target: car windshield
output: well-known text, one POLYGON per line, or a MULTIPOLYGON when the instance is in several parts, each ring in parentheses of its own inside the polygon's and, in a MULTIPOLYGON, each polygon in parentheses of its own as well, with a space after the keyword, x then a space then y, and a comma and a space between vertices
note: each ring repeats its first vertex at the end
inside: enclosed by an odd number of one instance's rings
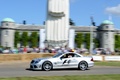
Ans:
POLYGON ((55 58, 60 56, 64 53, 57 53, 57 54, 52 57, 55 58))

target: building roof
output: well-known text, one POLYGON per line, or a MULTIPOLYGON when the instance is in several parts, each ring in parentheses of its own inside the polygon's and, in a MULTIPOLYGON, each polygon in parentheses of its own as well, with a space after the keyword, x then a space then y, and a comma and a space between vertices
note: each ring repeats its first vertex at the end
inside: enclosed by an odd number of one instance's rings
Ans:
POLYGON ((115 24, 111 21, 109 20, 105 20, 101 23, 104 24, 108 24, 112 25, 115 24))
POLYGON ((16 22, 11 18, 5 18, 1 21, 6 22, 16 22))
POLYGON ((18 24, 16 28, 18 30, 37 30, 37 31, 41 29, 44 29, 45 27, 46 26, 38 25, 28 25, 18 24))

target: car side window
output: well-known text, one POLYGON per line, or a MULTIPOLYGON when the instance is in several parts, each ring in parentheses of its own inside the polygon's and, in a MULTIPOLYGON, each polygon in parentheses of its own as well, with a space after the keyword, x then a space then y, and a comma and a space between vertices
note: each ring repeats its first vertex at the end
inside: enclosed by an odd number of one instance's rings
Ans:
POLYGON ((82 57, 76 54, 74 54, 74 57, 82 57))
POLYGON ((74 55, 70 53, 69 54, 65 54, 61 57, 62 59, 65 58, 72 58, 74 55))
POLYGON ((73 57, 80 57, 78 54, 72 53, 68 53, 73 57))
POLYGON ((62 58, 67 58, 67 55, 65 54, 60 58, 64 59, 62 58))
POLYGON ((73 56, 74 55, 70 54, 69 53, 68 58, 72 58, 73 56))
POLYGON ((65 58, 69 58, 78 57, 82 57, 74 53, 70 53, 68 54, 64 54, 61 58, 61 59, 65 58))

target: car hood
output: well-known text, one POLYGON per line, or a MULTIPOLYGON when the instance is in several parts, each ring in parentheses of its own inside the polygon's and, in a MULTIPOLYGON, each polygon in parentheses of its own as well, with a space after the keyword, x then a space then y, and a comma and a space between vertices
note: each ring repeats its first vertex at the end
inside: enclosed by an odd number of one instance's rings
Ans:
POLYGON ((38 58, 34 59, 35 61, 46 60, 51 58, 53 57, 46 57, 44 58, 38 58))

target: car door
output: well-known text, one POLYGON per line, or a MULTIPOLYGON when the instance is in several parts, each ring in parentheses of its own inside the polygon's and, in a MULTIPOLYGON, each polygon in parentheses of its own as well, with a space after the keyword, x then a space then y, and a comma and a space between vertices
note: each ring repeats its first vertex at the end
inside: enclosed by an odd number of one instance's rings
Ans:
POLYGON ((54 63, 54 67, 57 68, 64 68, 68 66, 67 60, 68 62, 67 58, 61 58, 63 59, 60 58, 56 60, 52 63, 54 63))
POLYGON ((67 67, 65 68, 77 65, 76 61, 77 63, 77 60, 73 57, 73 53, 70 53, 63 55, 60 59, 59 65, 63 67, 67 67), (70 57, 70 55, 71 55, 71 56, 70 57))
POLYGON ((63 61, 62 66, 70 68, 69 67, 79 66, 78 65, 78 61, 76 57, 71 57, 69 58, 70 57, 62 59, 62 63, 63 61))
POLYGON ((64 54, 64 55, 58 58, 55 62, 56 67, 57 67, 60 68, 58 67, 63 68, 67 68, 68 65, 69 67, 69 59, 67 55, 68 54, 64 54))
POLYGON ((77 58, 79 58, 75 56, 77 55, 73 53, 68 53, 73 56, 67 59, 70 60, 68 62, 70 67, 74 66, 78 66, 78 62, 77 58))
POLYGON ((68 59, 69 61, 68 62, 70 67, 77 66, 78 66, 78 60, 74 57, 68 59))
POLYGON ((62 63, 63 61, 62 66, 66 67, 70 65, 69 64, 71 60, 70 59, 72 58, 63 58, 62 61, 62 63))

